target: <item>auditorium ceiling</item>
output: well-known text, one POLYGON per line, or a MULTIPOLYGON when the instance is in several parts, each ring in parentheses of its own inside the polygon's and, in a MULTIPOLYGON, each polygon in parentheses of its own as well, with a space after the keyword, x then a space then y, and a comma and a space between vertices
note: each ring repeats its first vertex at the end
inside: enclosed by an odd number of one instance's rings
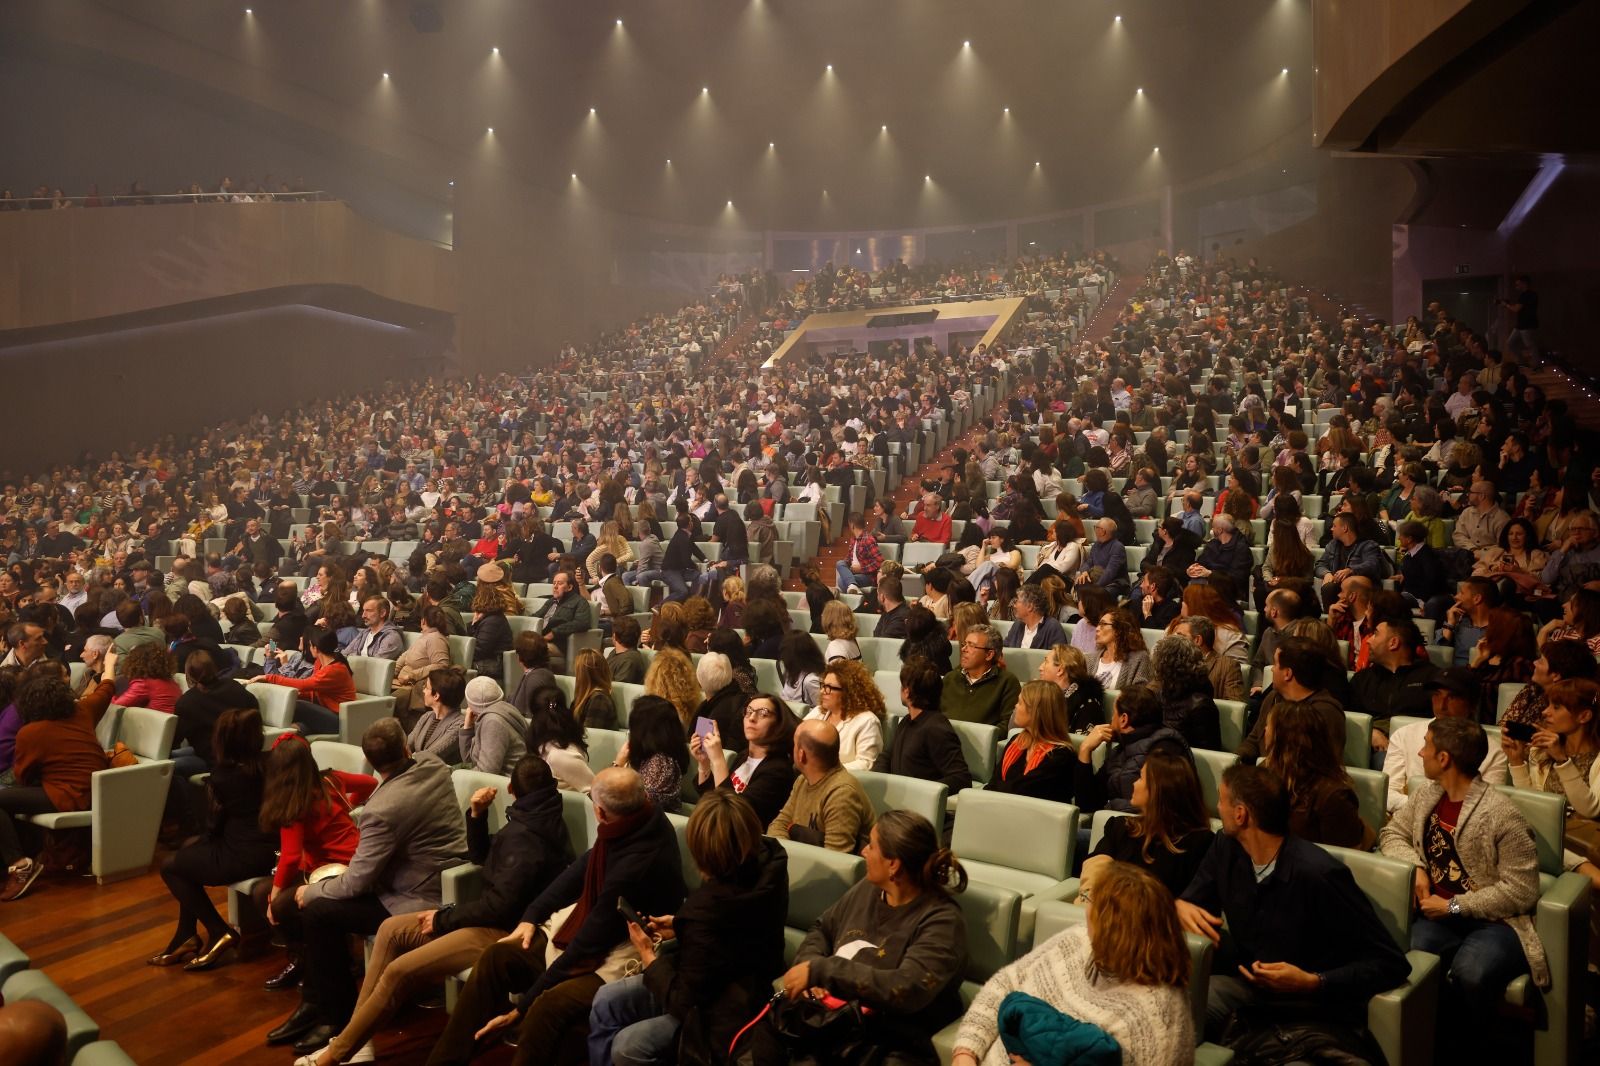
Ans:
POLYGON ((1206 175, 1286 143, 1309 125, 1312 77, 1310 4, 1302 0, 673 0, 634 3, 581 0, 59 0, 36 25, 215 88, 279 111, 325 136, 336 126, 431 183, 444 184, 476 162, 508 168, 528 184, 584 196, 615 211, 675 222, 792 230, 1028 216, 1127 197, 1206 175), (94 15, 124 22, 127 32, 94 35, 94 15))

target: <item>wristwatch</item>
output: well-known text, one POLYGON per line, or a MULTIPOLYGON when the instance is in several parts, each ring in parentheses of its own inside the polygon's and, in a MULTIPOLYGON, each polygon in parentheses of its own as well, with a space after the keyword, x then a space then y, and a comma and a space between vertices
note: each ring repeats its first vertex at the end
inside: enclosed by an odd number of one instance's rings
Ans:
POLYGON ((1461 912, 1458 898, 1451 898, 1448 902, 1448 910, 1450 915, 1455 916, 1459 916, 1461 912))

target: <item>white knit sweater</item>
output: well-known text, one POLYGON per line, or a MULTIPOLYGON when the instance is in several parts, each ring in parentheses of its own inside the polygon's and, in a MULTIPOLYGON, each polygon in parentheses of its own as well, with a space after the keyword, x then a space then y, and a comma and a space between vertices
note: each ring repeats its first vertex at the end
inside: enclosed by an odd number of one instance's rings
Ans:
POLYGON ((1091 975, 1091 951, 1087 926, 1081 925, 1066 929, 1019 960, 998 971, 983 987, 963 1017, 955 1048, 972 1052, 983 1066, 1009 1066, 1009 1056, 998 1036, 997 1013, 1004 996, 1014 990, 1035 996, 1075 1019, 1096 1025, 1116 1039, 1122 1049, 1124 1066, 1185 1066, 1194 1062, 1194 1029, 1188 998, 1183 989, 1141 985, 1091 975))

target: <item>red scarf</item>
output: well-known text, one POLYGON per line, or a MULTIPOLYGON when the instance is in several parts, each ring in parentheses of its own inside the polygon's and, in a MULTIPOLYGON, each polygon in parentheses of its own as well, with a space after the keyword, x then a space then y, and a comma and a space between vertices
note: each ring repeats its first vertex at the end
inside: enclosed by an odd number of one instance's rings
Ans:
MULTIPOLYGON (((1024 769, 1024 775, 1033 772, 1048 754, 1058 745, 1037 741, 1027 750, 1028 754, 1024 769)), ((1011 768, 1024 751, 1022 740, 1020 735, 1008 745, 1002 760, 1002 778, 1008 775, 1011 768)))
POLYGON ((598 823, 596 842, 588 854, 581 893, 573 909, 553 938, 556 948, 566 949, 581 928, 604 883, 606 865, 611 842, 630 835, 654 814, 654 806, 647 801, 641 810, 598 823))

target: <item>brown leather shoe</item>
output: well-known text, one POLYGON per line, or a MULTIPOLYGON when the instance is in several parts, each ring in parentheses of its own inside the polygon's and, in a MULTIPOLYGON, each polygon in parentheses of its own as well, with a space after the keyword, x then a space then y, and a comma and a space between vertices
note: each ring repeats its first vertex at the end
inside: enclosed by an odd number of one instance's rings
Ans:
POLYGON ((147 964, 156 967, 169 967, 185 963, 199 952, 202 945, 198 935, 193 935, 171 950, 157 955, 147 960, 147 964))

